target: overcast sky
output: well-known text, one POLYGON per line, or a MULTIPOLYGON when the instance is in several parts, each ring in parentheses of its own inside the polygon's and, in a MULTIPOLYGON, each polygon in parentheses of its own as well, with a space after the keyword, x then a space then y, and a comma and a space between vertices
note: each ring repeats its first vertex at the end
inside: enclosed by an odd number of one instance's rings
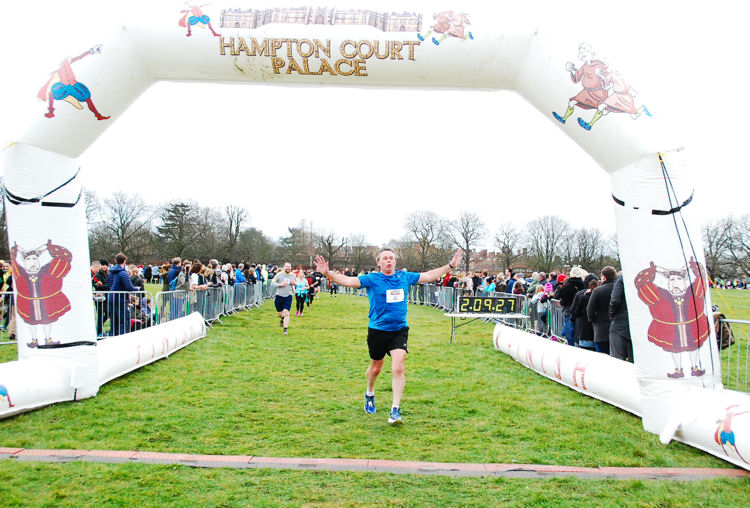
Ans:
MULTIPOLYGON (((402 222, 407 213, 425 208, 454 219, 463 209, 481 215, 489 229, 484 245, 492 248, 492 234, 502 222, 525 223, 538 216, 555 214, 577 227, 595 227, 614 234, 614 220, 608 175, 552 122, 511 91, 474 91, 298 87, 196 83, 158 83, 145 93, 80 158, 84 185, 103 197, 116 190, 139 194, 152 205, 187 198, 206 206, 240 205, 249 211, 250 223, 275 239, 302 220, 317 229, 342 234, 363 233, 372 244, 382 244, 403 234, 402 222)), ((539 8, 540 14, 580 30, 623 40, 644 73, 664 99, 654 113, 675 115, 685 130, 685 145, 692 150, 691 165, 696 173, 696 202, 706 220, 749 211, 750 169, 744 149, 749 140, 745 120, 750 114, 745 92, 750 79, 746 56, 750 43, 744 14, 732 11, 733 2, 713 2, 709 13, 704 2, 660 2, 656 13, 649 2, 604 6, 596 13, 588 8, 584 19, 572 6, 581 4, 559 2, 555 13, 539 8)), ((3 1, 4 28, 0 33, 0 46, 6 66, 0 88, 4 99, 0 136, 3 146, 15 138, 14 96, 36 93, 61 58, 95 45, 125 3, 77 1, 62 8, 57 1, 3 1)), ((385 8, 383 2, 351 1, 335 5, 385 8)), ((421 2, 397 3, 399 12, 421 2)))

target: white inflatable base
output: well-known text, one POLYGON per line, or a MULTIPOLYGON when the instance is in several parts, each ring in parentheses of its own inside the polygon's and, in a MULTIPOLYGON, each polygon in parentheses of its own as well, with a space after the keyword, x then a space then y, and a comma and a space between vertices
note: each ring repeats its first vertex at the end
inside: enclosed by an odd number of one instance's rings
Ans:
POLYGON ((551 379, 580 392, 621 408, 641 417, 643 403, 640 393, 634 365, 608 356, 542 338, 534 334, 499 324, 494 329, 494 348, 512 357, 520 363, 551 379))
POLYGON ((78 360, 65 361, 56 356, 32 358, 0 364, 0 383, 4 387, 5 395, 0 398, 0 419, 58 402, 77 400, 95 396, 99 387, 109 381, 159 359, 164 358, 173 352, 205 336, 206 328, 202 316, 197 312, 189 316, 139 331, 103 340, 97 343, 97 365, 84 365, 78 360))
POLYGON ((635 365, 602 354, 572 347, 503 325, 497 324, 494 331, 493 340, 495 349, 506 353, 520 363, 544 376, 579 392, 616 406, 643 418, 646 408, 680 408, 669 414, 651 419, 664 422, 660 428, 644 428, 648 431, 659 435, 662 443, 667 444, 673 439, 697 448, 750 471, 750 396, 743 393, 721 389, 693 388, 679 393, 679 400, 674 400, 677 395, 664 390, 660 400, 645 401, 640 391, 635 365))
POLYGON ((98 345, 98 378, 101 385, 124 374, 165 357, 174 352, 205 336, 206 330, 204 319, 200 313, 194 311, 191 315, 139 331, 101 341, 98 345))
POLYGON ((4 400, 0 400, 0 418, 8 417, 20 413, 62 401, 77 400, 76 389, 71 387, 71 376, 72 366, 68 363, 64 363, 57 357, 39 357, 25 360, 8 362, 0 364, 0 376, 3 386, 8 390, 4 400))

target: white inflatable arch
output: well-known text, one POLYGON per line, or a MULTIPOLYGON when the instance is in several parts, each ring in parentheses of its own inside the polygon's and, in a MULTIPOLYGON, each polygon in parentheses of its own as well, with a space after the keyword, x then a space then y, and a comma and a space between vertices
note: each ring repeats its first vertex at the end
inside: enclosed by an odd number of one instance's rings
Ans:
POLYGON ((661 435, 662 440, 679 439, 747 468, 750 457, 750 397, 722 389, 719 356, 708 317, 711 309, 698 218, 694 216, 693 187, 686 175, 683 151, 627 80, 591 40, 583 40, 576 32, 552 33, 535 26, 530 16, 514 17, 505 9, 486 7, 465 12, 459 2, 450 10, 419 10, 404 4, 401 12, 361 9, 315 6, 262 8, 217 2, 203 6, 179 2, 151 2, 146 10, 130 9, 135 21, 125 22, 108 38, 67 57, 25 99, 35 120, 3 153, 9 238, 17 290, 18 361, 0 365, 0 417, 54 402, 94 396, 102 383, 180 348, 206 333, 201 318, 194 316, 144 331, 97 343, 91 294, 86 218, 76 158, 152 84, 161 80, 268 83, 273 84, 513 89, 564 131, 609 173, 636 365, 552 343, 500 326, 495 331, 495 347, 551 378, 643 416, 644 429, 661 435))

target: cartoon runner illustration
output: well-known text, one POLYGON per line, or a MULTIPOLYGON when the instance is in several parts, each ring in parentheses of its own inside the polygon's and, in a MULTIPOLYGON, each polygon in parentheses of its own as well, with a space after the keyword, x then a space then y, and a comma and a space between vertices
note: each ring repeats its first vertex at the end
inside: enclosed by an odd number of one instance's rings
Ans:
POLYGON ((7 389, 4 385, 0 385, 0 409, 12 408, 14 406, 10 398, 9 393, 7 389), (5 405, 7 401, 7 406, 5 405))
POLYGON ((188 28, 187 29, 186 37, 190 37, 192 34, 191 26, 196 26, 203 28, 208 27, 214 36, 220 36, 220 34, 215 32, 210 22, 210 18, 208 15, 204 14, 201 8, 210 4, 204 4, 199 6, 185 2, 187 8, 182 10, 180 12, 185 14, 179 19, 179 26, 188 28))
POLYGON ((110 116, 102 116, 98 111, 91 98, 91 93, 86 85, 78 81, 73 72, 71 64, 89 55, 97 54, 101 53, 101 45, 97 45, 89 50, 74 58, 67 58, 61 62, 60 67, 55 71, 51 73, 51 77, 38 93, 38 98, 43 101, 48 101, 48 112, 44 115, 47 119, 55 116, 53 102, 56 100, 62 100, 69 103, 79 110, 83 109, 81 102, 85 102, 88 106, 89 110, 94 114, 97 120, 105 120, 110 118, 110 116))
POLYGON ((71 309, 69 300, 61 290, 64 277, 70 272, 72 256, 70 250, 49 241, 31 251, 26 251, 14 243, 11 253, 13 273, 18 276, 15 281, 17 292, 17 311, 24 321, 30 325, 32 338, 31 342, 27 343, 28 347, 35 348, 39 346, 40 330, 44 335, 46 345, 59 345, 59 341, 51 340, 51 325, 71 309))
POLYGON ((644 113, 651 118, 652 115, 644 104, 636 109, 635 101, 636 92, 626 82, 618 70, 614 70, 610 68, 610 72, 604 77, 599 69, 595 71, 600 78, 604 79, 605 88, 611 92, 607 98, 597 107, 597 111, 590 122, 585 121, 579 117, 578 122, 580 126, 587 130, 591 130, 592 125, 611 112, 620 113, 629 113, 632 119, 637 119, 644 113))
POLYGON ((437 21, 424 35, 417 34, 417 37, 421 42, 433 32, 443 34, 439 40, 432 36, 432 41, 436 46, 449 37, 455 37, 463 40, 470 39, 474 39, 472 32, 465 33, 464 25, 471 24, 468 18, 468 14, 462 13, 455 13, 452 11, 445 11, 433 14, 433 18, 437 21))
POLYGON ((576 106, 582 109, 595 109, 608 98, 608 94, 604 87, 605 78, 609 72, 607 66, 603 61, 594 59, 595 53, 589 44, 583 42, 579 47, 578 58, 584 63, 580 68, 576 68, 574 62, 567 62, 566 69, 574 83, 581 83, 583 90, 574 97, 570 98, 565 114, 561 117, 556 111, 551 114, 564 125, 576 106))
POLYGON ((715 433, 714 439, 722 448, 724 452, 728 455, 724 445, 728 443, 731 444, 738 456, 743 462, 748 463, 739 452, 736 446, 735 435, 732 429, 732 419, 736 416, 748 413, 750 413, 750 410, 739 412, 734 411, 733 408, 740 407, 737 403, 726 408, 726 413, 723 418, 717 420, 717 429, 715 433))
POLYGON ((671 354, 676 368, 675 371, 667 374, 669 378, 684 378, 681 352, 688 352, 691 365, 691 376, 702 376, 706 371, 700 367, 699 350, 709 336, 709 322, 705 312, 705 292, 706 282, 705 267, 694 261, 691 257, 687 267, 680 270, 668 270, 657 266, 651 261, 650 267, 639 272, 634 281, 639 298, 648 305, 653 319, 648 331, 648 340, 671 354), (695 276, 691 284, 689 270, 695 276), (657 273, 660 275, 658 285, 655 281, 657 273))

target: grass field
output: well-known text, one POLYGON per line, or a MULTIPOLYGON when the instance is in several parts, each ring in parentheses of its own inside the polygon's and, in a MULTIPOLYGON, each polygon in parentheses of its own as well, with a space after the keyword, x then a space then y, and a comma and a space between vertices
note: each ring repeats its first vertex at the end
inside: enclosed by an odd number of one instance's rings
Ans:
MULTIPOLYGON (((750 392, 750 380, 748 376, 748 362, 750 350, 750 326, 746 323, 732 323, 731 326, 736 342, 733 346, 721 351, 722 367, 722 380, 725 388, 746 392, 750 392)), ((712 289, 712 304, 718 307, 720 312, 724 314, 727 319, 750 321, 750 291, 740 290, 730 290, 712 289)))
MULTIPOLYGON (((476 322, 460 328, 456 344, 449 344, 450 322, 436 309, 410 306, 410 352, 407 362, 407 386, 402 405, 405 425, 395 429, 386 424, 390 392, 390 370, 387 365, 376 389, 378 413, 370 417, 361 410, 367 357, 365 339, 367 304, 364 298, 323 296, 300 318, 293 318, 288 337, 282 335, 271 304, 224 319, 205 338, 169 357, 102 386, 97 397, 74 403, 63 403, 0 421, 0 446, 124 450, 268 456, 366 458, 452 462, 503 462, 590 466, 733 467, 727 463, 678 442, 662 446, 656 436, 644 432, 639 418, 549 381, 492 349, 492 326, 476 322)), ((750 480, 709 480, 700 482, 556 480, 516 480, 485 478, 452 478, 404 475, 264 470, 210 470, 137 464, 45 464, 0 460, 3 504, 64 505, 255 505, 344 504, 442 505, 449 504, 555 506, 565 505, 706 506, 734 506, 750 504, 750 480)), ((15 352, 3 347, 4 360, 15 358, 15 352)))
POLYGON ((711 294, 712 304, 719 306, 719 311, 725 314, 728 319, 750 320, 750 291, 744 290, 732 290, 712 289, 711 294))

